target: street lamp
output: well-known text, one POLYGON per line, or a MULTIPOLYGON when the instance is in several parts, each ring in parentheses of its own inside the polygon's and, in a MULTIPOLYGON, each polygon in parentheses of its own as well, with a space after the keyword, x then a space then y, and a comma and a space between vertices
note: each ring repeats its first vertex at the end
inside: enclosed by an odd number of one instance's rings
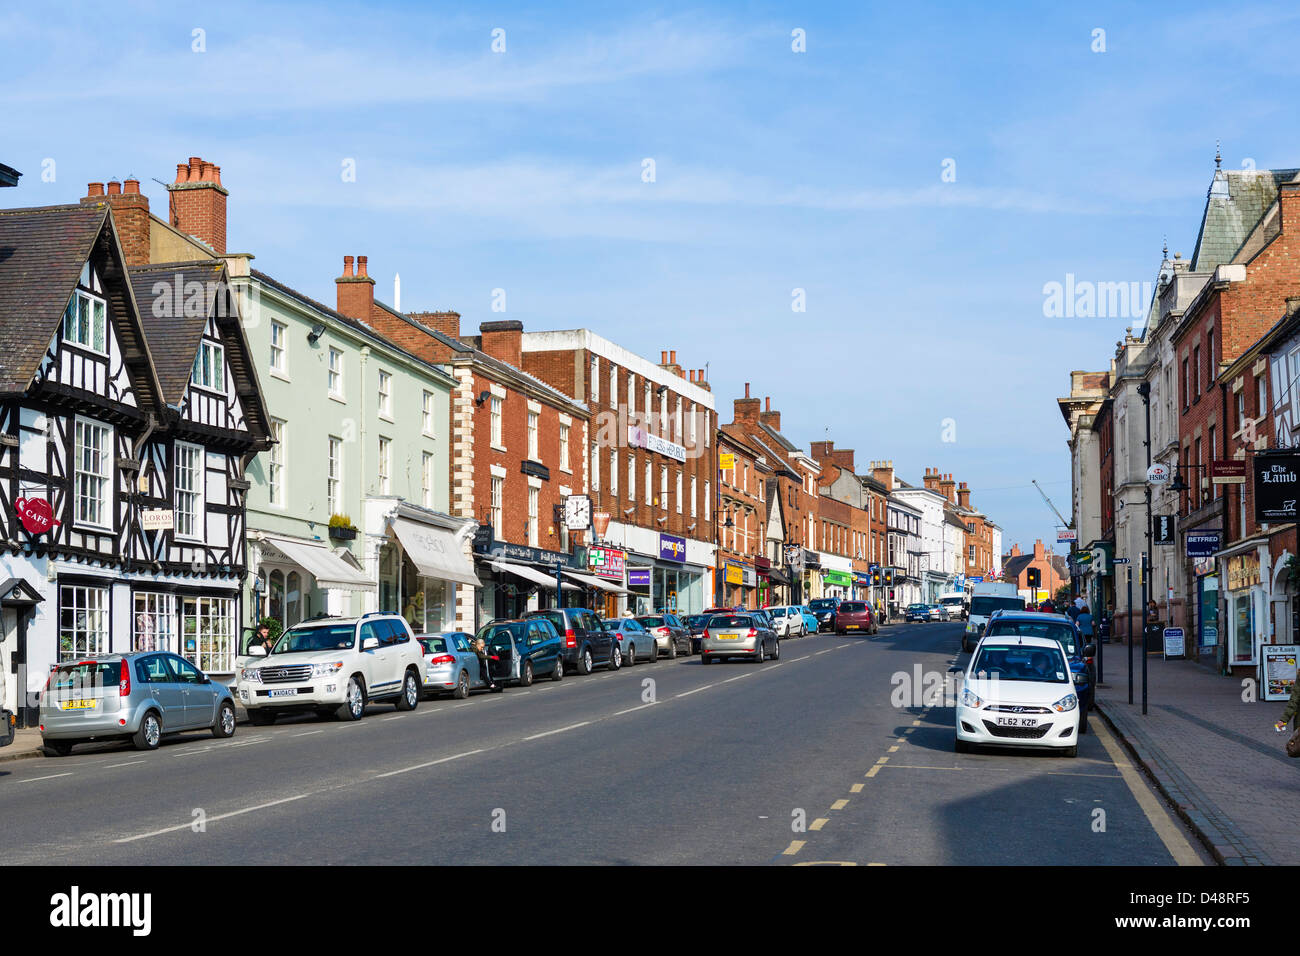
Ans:
MULTIPOLYGON (((1141 638, 1143 646, 1142 661, 1142 715, 1147 715, 1147 665, 1146 638, 1149 601, 1148 597, 1150 572, 1149 564, 1153 551, 1152 506, 1151 482, 1147 480, 1145 486, 1147 548, 1142 557, 1142 631, 1141 638)), ((1151 464, 1150 419, 1150 382, 1143 381, 1137 385, 1137 391, 1143 402, 1145 414, 1145 439, 1143 443, 1146 454, 1146 464, 1149 473, 1151 464)), ((1133 681, 1132 664, 1133 646, 1130 638, 1128 651, 1129 669, 1129 704, 1133 704, 1133 681)))

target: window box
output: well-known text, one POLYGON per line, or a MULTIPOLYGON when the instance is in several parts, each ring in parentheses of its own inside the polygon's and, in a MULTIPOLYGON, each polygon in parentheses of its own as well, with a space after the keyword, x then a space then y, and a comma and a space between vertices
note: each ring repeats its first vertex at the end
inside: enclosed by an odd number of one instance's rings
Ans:
POLYGON ((351 540, 355 539, 357 532, 356 528, 351 528, 332 526, 329 529, 329 538, 337 540, 351 540))

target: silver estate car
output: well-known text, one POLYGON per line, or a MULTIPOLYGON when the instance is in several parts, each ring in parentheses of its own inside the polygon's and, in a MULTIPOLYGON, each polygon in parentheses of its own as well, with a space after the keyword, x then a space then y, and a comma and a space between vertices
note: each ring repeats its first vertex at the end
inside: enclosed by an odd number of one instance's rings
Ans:
POLYGON ((707 664, 716 659, 731 657, 741 657, 760 662, 768 658, 778 660, 780 656, 780 641, 762 615, 742 612, 730 614, 715 614, 709 620, 701 640, 701 664, 707 664))
POLYGON ((141 652, 95 656, 59 664, 52 670, 40 699, 39 722, 46 754, 65 757, 76 743, 116 739, 131 740, 138 750, 155 750, 164 734, 208 728, 216 738, 229 738, 235 733, 235 706, 228 687, 212 680, 186 659, 167 652, 141 652))

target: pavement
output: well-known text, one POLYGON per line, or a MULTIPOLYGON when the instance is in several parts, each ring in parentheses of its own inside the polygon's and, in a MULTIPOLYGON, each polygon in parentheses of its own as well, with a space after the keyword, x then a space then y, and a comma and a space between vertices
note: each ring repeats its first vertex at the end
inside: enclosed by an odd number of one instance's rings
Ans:
POLYGON ((1141 658, 1134 649, 1134 704, 1128 704, 1127 647, 1121 643, 1106 645, 1105 684, 1098 689, 1097 708, 1188 827, 1200 838, 1217 862, 1227 865, 1300 865, 1300 829, 1293 824, 1300 816, 1300 761, 1286 756, 1284 746, 1291 732, 1279 735, 1272 726, 1280 717, 1286 702, 1252 702, 1242 699, 1246 691, 1241 678, 1227 678, 1193 660, 1165 660, 1157 653, 1148 657, 1148 714, 1141 715, 1141 658))
POLYGON ((958 654, 961 624, 893 625, 875 637, 823 635, 782 641, 780 661, 700 664, 698 656, 650 664, 455 700, 424 701, 411 713, 376 704, 356 724, 300 716, 257 728, 242 725, 230 741, 199 732, 166 739, 154 754, 111 743, 78 747, 72 756, 0 763, 0 864, 306 863, 760 864, 884 864, 1195 865, 1211 858, 1168 810, 1099 720, 1081 740, 1078 758, 1004 749, 955 754, 952 705, 927 696, 920 681, 941 680, 958 654))

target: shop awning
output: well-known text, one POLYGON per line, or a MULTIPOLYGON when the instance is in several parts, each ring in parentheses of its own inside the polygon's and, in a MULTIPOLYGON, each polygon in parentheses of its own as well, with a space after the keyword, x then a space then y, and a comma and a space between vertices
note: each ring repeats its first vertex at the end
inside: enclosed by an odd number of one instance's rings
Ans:
POLYGON ((791 584, 791 580, 788 574, 784 570, 774 567, 770 569, 767 575, 769 582, 776 585, 787 585, 791 584))
POLYGON ((478 588, 482 584, 474 570, 472 559, 464 554, 462 544, 451 531, 399 517, 392 520, 392 529, 422 577, 452 581, 478 588))
MULTIPOLYGON (((501 573, 508 573, 520 578, 551 590, 556 590, 556 578, 532 567, 499 559, 489 561, 489 567, 501 573)), ((581 590, 572 585, 564 584, 566 590, 581 590)))
POLYGON ((354 564, 324 545, 296 539, 267 535, 260 535, 258 541, 281 553, 289 562, 297 565, 315 579, 318 587, 325 589, 360 590, 369 590, 377 588, 377 583, 371 580, 354 564))
POLYGON ((595 587, 608 592, 623 595, 630 594, 629 590, 622 586, 595 576, 573 571, 565 570, 564 575, 589 587, 595 587))

